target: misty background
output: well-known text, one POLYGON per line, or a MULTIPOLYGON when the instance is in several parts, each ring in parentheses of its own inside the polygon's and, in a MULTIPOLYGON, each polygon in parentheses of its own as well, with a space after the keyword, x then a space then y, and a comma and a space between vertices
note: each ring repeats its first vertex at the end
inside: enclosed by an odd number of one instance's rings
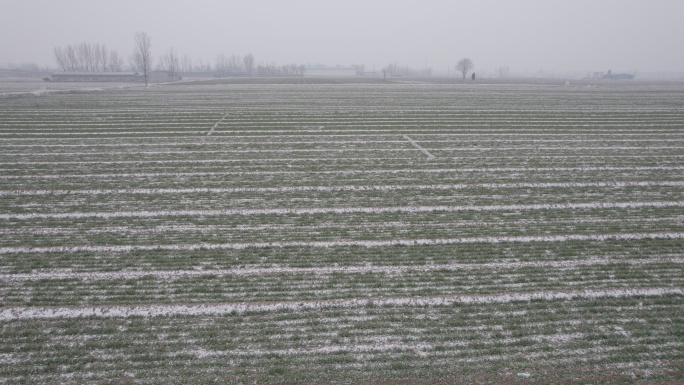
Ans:
POLYGON ((566 71, 683 72, 684 0, 652 0, 648 2, 632 0, 490 0, 476 1, 434 0, 346 0, 342 1, 302 0, 221 1, 217 0, 129 0, 107 1, 81 0, 0 0, 0 67, 29 63, 56 69, 53 48, 84 42, 104 44, 109 49, 118 50, 127 65, 134 48, 133 36, 138 31, 145 31, 151 38, 152 57, 155 61, 172 47, 179 56, 187 55, 195 62, 214 63, 218 54, 253 54, 256 64, 365 65, 366 71, 378 71, 390 63, 419 68, 432 68, 435 74, 454 74, 454 64, 463 57, 472 58, 476 72, 491 73, 504 66, 515 72, 555 71, 560 74, 566 71))

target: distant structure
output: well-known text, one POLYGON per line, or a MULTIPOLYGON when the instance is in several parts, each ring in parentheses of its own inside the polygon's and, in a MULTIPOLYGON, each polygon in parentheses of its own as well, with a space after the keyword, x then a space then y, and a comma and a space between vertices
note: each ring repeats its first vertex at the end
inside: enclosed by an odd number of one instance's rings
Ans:
MULTIPOLYGON (((138 73, 130 72, 103 72, 99 73, 95 72, 56 72, 51 74, 50 80, 54 82, 120 82, 124 83, 135 82, 145 82, 144 76, 138 73)), ((152 71, 148 73, 148 81, 152 83, 161 83, 181 80, 181 77, 177 74, 166 71, 152 71)))
POLYGON ((34 70, 12 69, 6 69, 0 68, 0 78, 9 78, 13 77, 20 78, 44 78, 50 74, 50 72, 38 70, 34 70))
POLYGON ((51 81, 56 82, 144 82, 144 78, 139 74, 131 72, 110 72, 106 73, 88 72, 56 72, 51 74, 51 81))
POLYGON ((623 73, 617 74, 613 74, 611 70, 607 70, 609 71, 604 75, 603 74, 603 79, 620 80, 633 80, 635 75, 631 74, 623 73))
POLYGON ((304 71, 304 77, 353 77, 357 76, 357 67, 307 67, 304 71))
POLYGON ((152 71, 148 73, 148 81, 154 83, 162 83, 171 82, 175 81, 182 80, 182 77, 178 75, 178 73, 170 71, 152 71))

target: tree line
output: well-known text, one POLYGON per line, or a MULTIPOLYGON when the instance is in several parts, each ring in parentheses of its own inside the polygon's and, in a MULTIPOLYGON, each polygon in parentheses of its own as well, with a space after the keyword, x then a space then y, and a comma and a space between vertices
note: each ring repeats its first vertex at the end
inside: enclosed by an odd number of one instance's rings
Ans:
POLYGON ((119 72, 126 69, 141 73, 146 79, 149 72, 154 69, 167 72, 174 76, 178 73, 211 72, 216 76, 250 76, 256 74, 263 76, 303 75, 305 66, 301 64, 292 64, 280 66, 273 64, 256 65, 254 54, 249 53, 243 56, 234 54, 226 55, 222 53, 217 55, 214 62, 194 61, 186 54, 180 57, 174 48, 170 48, 153 63, 151 48, 151 37, 144 32, 137 32, 134 36, 134 48, 128 60, 128 67, 124 68, 124 62, 122 57, 116 50, 107 50, 105 44, 95 43, 83 43, 54 48, 54 56, 59 69, 65 72, 119 72))
MULTIPOLYGON (((216 56, 214 68, 208 61, 205 65, 201 60, 195 64, 187 54, 180 59, 174 48, 170 48, 167 52, 159 56, 155 69, 167 72, 174 76, 179 72, 187 73, 194 72, 213 72, 217 76, 250 76, 256 73, 263 76, 296 75, 303 75, 305 66, 294 64, 279 66, 272 64, 255 66, 255 58, 251 53, 241 56, 220 54, 216 56)), ((83 42, 83 43, 54 48, 54 57, 59 68, 65 72, 120 72, 124 70, 124 60, 117 50, 108 50, 104 44, 83 42)), ((129 58, 129 69, 143 74, 146 84, 149 72, 153 70, 153 63, 151 49, 151 37, 144 32, 136 32, 134 36, 134 49, 129 58)), ((400 67, 395 63, 391 63, 382 69, 383 77, 419 75, 420 76, 431 76, 431 70, 416 71, 408 67, 400 67)), ((465 78, 467 73, 473 69, 474 65, 471 59, 465 58, 456 63, 455 69, 465 78)))
POLYGON ((254 72, 255 66, 255 59, 251 53, 243 56, 235 55, 227 56, 223 54, 217 55, 215 65, 213 69, 209 62, 205 63, 201 61, 193 62, 187 54, 180 58, 173 47, 159 57, 154 66, 151 49, 151 37, 144 32, 137 32, 134 36, 134 48, 128 60, 128 67, 125 67, 123 57, 115 50, 108 50, 105 44, 84 42, 77 44, 69 44, 63 47, 55 47, 53 53, 58 68, 65 72, 120 72, 126 69, 140 72, 144 75, 154 69, 172 73, 183 72, 194 72, 217 71, 227 75, 250 74, 254 72))
MULTIPOLYGON (((238 55, 233 54, 229 56, 222 54, 216 55, 215 65, 213 70, 218 74, 226 76, 235 76, 252 74, 254 71, 255 61, 254 57, 251 53, 242 57, 238 55)), ((211 70, 210 66, 205 67, 211 70)))
POLYGON ((123 68, 123 59, 116 50, 108 50, 104 44, 83 42, 83 43, 54 48, 54 56, 59 68, 66 72, 120 72, 123 68))

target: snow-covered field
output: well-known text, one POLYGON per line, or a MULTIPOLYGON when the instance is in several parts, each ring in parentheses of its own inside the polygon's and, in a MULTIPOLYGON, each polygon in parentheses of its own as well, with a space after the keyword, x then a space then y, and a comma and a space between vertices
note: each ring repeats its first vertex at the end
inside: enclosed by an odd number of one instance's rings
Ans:
POLYGON ((291 81, 262 79, 124 88, 106 87, 70 92, 5 93, 0 104, 0 383, 373 383, 679 383, 684 377, 684 84, 600 83, 595 85, 386 82, 291 81))

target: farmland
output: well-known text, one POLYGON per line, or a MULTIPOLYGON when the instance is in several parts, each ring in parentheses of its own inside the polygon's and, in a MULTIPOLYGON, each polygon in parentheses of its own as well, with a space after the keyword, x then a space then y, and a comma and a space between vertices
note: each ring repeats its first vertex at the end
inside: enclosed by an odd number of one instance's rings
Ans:
POLYGON ((245 79, 34 94, 0 98, 0 383, 332 383, 680 383, 684 378, 684 85, 606 82, 572 84, 346 81, 299 79, 245 79))

